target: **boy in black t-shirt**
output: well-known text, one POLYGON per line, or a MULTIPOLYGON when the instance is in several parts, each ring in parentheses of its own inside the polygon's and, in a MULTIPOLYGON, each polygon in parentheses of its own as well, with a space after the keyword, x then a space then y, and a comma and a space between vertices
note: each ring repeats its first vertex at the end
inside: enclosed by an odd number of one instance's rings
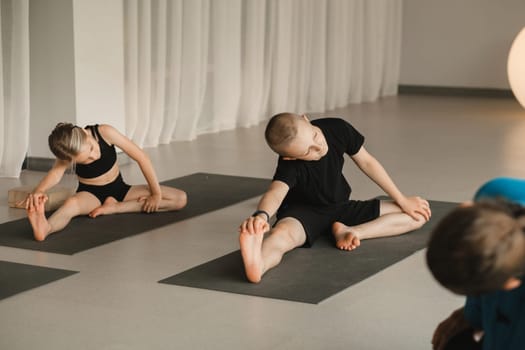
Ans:
POLYGON ((255 283, 259 282, 264 273, 278 264, 286 252, 303 245, 310 246, 320 235, 332 232, 338 249, 351 250, 359 246, 360 240, 401 234, 417 229, 429 220, 431 214, 429 203, 420 197, 405 197, 398 189, 379 162, 363 148, 364 137, 347 122, 337 118, 328 118, 309 121, 305 115, 282 113, 272 117, 266 128, 265 135, 268 144, 272 150, 279 154, 278 165, 272 182, 268 190, 262 197, 254 214, 240 225, 240 245, 246 273, 248 280, 255 283), (342 174, 344 152, 348 154, 361 170, 384 190, 394 201, 382 201, 375 199, 364 201, 349 200, 351 188, 342 174), (269 230, 269 218, 276 213, 277 221, 267 238, 263 240, 264 233, 269 230))

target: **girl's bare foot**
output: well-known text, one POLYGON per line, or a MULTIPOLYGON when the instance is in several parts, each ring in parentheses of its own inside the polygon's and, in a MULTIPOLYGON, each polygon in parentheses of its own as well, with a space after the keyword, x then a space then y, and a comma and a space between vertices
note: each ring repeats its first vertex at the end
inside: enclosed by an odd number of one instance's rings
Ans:
POLYGON ((37 241, 43 241, 47 236, 51 230, 51 226, 47 220, 45 213, 45 203, 47 200, 47 196, 36 196, 30 195, 29 202, 26 210, 30 223, 32 227, 34 236, 37 241))
POLYGON ((116 211, 118 201, 115 198, 111 197, 107 197, 102 205, 96 208, 89 213, 89 217, 95 218, 100 215, 106 215, 115 213, 116 211))
POLYGON ((339 222, 335 222, 332 226, 332 232, 334 236, 336 243, 336 247, 342 250, 346 250, 350 251, 356 248, 360 245, 360 240, 356 232, 352 231, 349 227, 339 222))

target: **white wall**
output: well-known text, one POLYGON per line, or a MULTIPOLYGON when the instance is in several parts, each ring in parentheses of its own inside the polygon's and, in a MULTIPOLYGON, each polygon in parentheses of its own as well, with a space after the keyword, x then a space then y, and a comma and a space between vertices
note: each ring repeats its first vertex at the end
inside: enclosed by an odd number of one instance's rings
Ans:
POLYGON ((29 1, 30 57, 30 138, 28 155, 32 157, 52 157, 48 147, 47 138, 52 128, 60 121, 75 123, 75 98, 74 67, 73 32, 72 4, 70 0, 29 1))
POLYGON ((30 4, 30 72, 31 100, 29 157, 54 158, 47 145, 47 138, 52 129, 58 122, 65 121, 82 126, 95 123, 108 123, 125 132, 124 97, 123 10, 122 0, 32 0, 30 4))
POLYGON ((124 55, 123 10, 122 0, 73 0, 74 35, 76 104, 76 120, 78 125, 109 123, 124 133, 125 129, 124 98, 124 55))
POLYGON ((432 86, 493 88, 509 89, 506 71, 507 55, 513 40, 525 23, 525 0, 404 0, 403 9, 402 52, 401 63, 400 84, 432 86))

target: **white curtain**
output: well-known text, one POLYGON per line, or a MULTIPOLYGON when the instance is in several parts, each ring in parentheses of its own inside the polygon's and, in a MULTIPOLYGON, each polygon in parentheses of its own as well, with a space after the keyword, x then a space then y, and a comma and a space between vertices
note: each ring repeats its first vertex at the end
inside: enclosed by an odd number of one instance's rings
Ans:
POLYGON ((1 31, 0 42, 0 138, 0 177, 18 177, 28 148, 29 138, 29 25, 28 21, 29 15, 28 0, 0 0, 0 25, 1 31))
POLYGON ((190 140, 203 133, 254 125, 279 112, 321 112, 355 103, 374 100, 382 96, 396 94, 399 76, 401 33, 401 0, 124 0, 125 16, 126 116, 127 134, 140 145, 152 146, 177 140, 190 140))

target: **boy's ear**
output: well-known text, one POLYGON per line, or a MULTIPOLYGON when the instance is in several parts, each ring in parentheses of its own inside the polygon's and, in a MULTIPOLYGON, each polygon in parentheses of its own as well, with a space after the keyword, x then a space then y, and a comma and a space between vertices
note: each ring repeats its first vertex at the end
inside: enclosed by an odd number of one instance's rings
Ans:
POLYGON ((511 290, 516 288, 520 286, 521 284, 521 280, 514 277, 510 277, 504 284, 503 286, 503 290, 511 290))

